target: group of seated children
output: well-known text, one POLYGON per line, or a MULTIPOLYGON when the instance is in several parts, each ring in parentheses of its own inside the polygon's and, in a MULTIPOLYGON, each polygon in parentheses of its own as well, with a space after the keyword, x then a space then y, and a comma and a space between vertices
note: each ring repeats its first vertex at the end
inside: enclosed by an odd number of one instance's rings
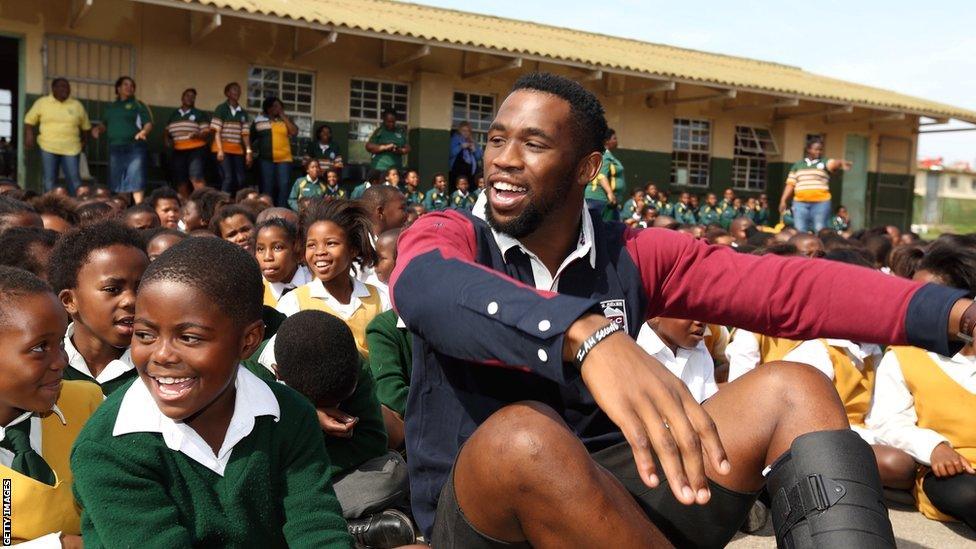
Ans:
MULTIPOLYGON (((416 535, 410 515, 403 427, 412 366, 412 337, 390 304, 386 287, 395 265, 397 238, 409 219, 407 197, 390 184, 364 189, 360 200, 331 200, 316 182, 318 163, 310 162, 307 185, 295 196, 301 211, 263 206, 259 198, 242 194, 236 203, 219 191, 198 188, 184 203, 171 189, 151 194, 144 208, 123 209, 102 198, 84 212, 58 213, 51 222, 67 224, 59 237, 33 207, 0 195, 0 265, 0 294, 0 343, 9 351, 0 364, 0 474, 12 480, 12 539, 76 546, 155 544, 225 546, 391 547, 413 543, 416 535)), ((911 491, 926 517, 963 521, 976 529, 976 423, 976 353, 970 345, 951 358, 905 347, 880 348, 868 343, 828 339, 799 342, 731 329, 682 319, 653 318, 643 326, 637 342, 682 380, 699 403, 711 398, 727 382, 757 368, 775 368, 780 360, 808 363, 833 381, 853 429, 872 445, 886 486, 911 491)), ((976 237, 950 235, 908 251, 879 244, 873 248, 835 234, 767 236, 757 249, 753 222, 739 216, 730 223, 730 232, 695 235, 738 246, 740 252, 811 256, 873 268, 891 267, 895 274, 976 291, 976 237)))

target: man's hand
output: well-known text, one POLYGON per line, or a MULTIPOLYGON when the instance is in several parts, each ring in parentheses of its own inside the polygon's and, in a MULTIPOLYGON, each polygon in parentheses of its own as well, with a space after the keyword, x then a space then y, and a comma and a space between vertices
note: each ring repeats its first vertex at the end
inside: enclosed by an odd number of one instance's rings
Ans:
POLYGON ((320 425, 326 434, 339 438, 351 438, 353 435, 354 427, 358 423, 359 418, 349 415, 334 407, 316 409, 320 425))
POLYGON ((218 150, 216 154, 216 158, 217 162, 223 162, 224 158, 224 153, 222 150, 218 150))
POLYGON ((976 471, 967 459, 953 449, 946 441, 937 445, 933 451, 930 458, 931 468, 936 477, 940 478, 949 477, 964 473, 972 474, 976 474, 976 471))
MULTIPOLYGON (((652 454, 657 455, 676 498, 685 505, 706 503, 710 496, 704 465, 703 448, 716 472, 727 474, 732 470, 713 421, 691 395, 686 386, 660 363, 645 352, 626 334, 618 333, 610 336, 592 350, 583 362, 581 373, 584 382, 599 406, 621 430, 632 449, 639 474, 648 487, 656 487, 659 483, 652 454)), ((572 360, 582 342, 608 322, 603 316, 592 314, 577 320, 565 333, 564 360, 572 360)))
POLYGON ((248 169, 252 166, 253 162, 253 155, 252 151, 247 151, 245 157, 245 165, 248 169))
POLYGON ((98 124, 100 125, 93 126, 90 131, 92 138, 97 140, 101 134, 105 129, 104 125, 98 124))
POLYGON ((782 214, 788 211, 790 209, 789 208, 788 204, 784 203, 781 202, 779 206, 779 212, 782 214))
POLYGON ((34 133, 31 131, 26 131, 24 138, 24 145, 25 149, 29 150, 35 148, 36 139, 34 133))
POLYGON ((140 131, 134 136, 134 140, 139 141, 144 141, 148 138, 145 131, 140 131))

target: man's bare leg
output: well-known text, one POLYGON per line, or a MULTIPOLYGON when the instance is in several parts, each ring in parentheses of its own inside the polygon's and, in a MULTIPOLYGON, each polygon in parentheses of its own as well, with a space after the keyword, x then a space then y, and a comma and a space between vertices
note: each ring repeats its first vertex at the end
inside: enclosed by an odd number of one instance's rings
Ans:
POLYGON ((454 484, 457 501, 469 523, 484 535, 508 542, 530 541, 534 547, 611 547, 615 546, 660 547, 669 545, 623 486, 591 458, 585 447, 551 408, 535 402, 524 402, 510 405, 492 415, 465 444, 457 459, 454 474, 454 484))

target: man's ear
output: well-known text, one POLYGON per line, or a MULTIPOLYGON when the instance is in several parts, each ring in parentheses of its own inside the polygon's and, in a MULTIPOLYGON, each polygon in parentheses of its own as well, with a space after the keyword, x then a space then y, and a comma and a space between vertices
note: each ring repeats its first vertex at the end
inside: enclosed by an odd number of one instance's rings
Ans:
POLYGON ((242 346, 239 358, 244 359, 249 358, 256 350, 260 345, 264 338, 265 326, 263 320, 258 320, 253 322, 246 327, 242 340, 242 346))
POLYGON ((59 300, 69 315, 74 315, 78 313, 78 309, 75 298, 74 291, 70 289, 64 289, 59 292, 58 296, 59 300))
POLYGON ((586 156, 580 161, 578 175, 578 184, 583 185, 587 184, 596 178, 602 164, 603 156, 601 152, 593 151, 586 156))

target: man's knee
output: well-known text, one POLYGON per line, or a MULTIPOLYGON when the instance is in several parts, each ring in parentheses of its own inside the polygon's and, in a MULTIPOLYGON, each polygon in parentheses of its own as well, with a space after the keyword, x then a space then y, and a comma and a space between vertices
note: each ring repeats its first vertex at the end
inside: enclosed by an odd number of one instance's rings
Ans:
POLYGON ((550 454, 560 446, 570 443, 581 445, 560 416, 550 406, 534 401, 523 401, 506 406, 494 413, 478 428, 465 447, 472 446, 496 459, 524 461, 536 461, 544 458, 544 454, 550 454))
POLYGON ((773 398, 784 414, 794 415, 798 414, 802 417, 816 415, 825 428, 846 428, 848 424, 845 408, 831 380, 820 371, 809 365, 801 363, 784 361, 769 362, 759 369, 765 377, 761 380, 763 393, 773 398))

